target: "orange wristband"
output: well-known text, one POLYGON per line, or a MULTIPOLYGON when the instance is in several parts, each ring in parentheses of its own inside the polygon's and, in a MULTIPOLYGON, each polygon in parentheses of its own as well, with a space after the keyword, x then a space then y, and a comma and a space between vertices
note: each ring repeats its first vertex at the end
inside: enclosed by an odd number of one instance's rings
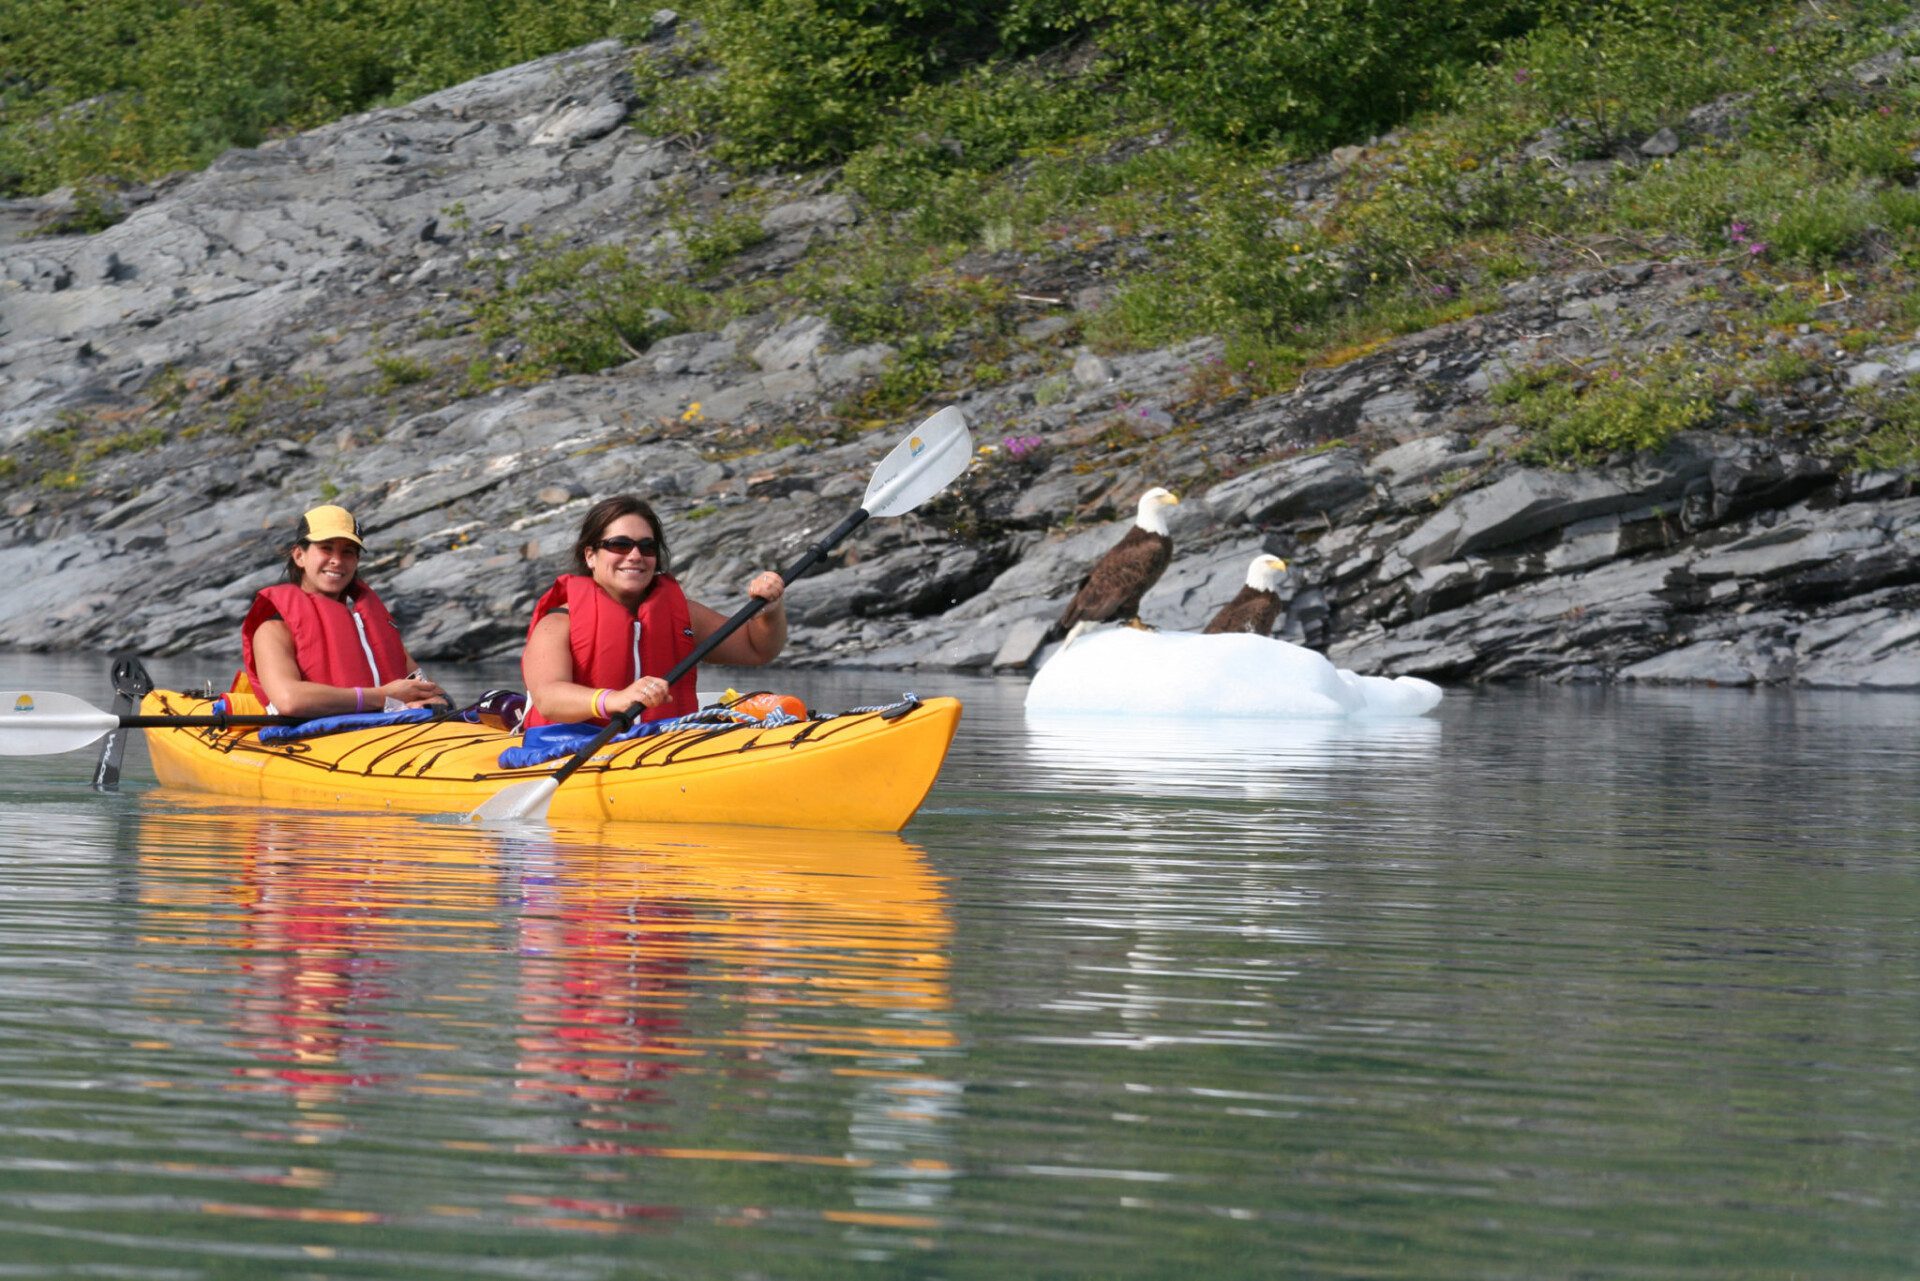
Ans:
POLYGON ((604 719, 608 716, 605 706, 605 699, 610 690, 603 688, 597 690, 593 704, 596 717, 604 719))

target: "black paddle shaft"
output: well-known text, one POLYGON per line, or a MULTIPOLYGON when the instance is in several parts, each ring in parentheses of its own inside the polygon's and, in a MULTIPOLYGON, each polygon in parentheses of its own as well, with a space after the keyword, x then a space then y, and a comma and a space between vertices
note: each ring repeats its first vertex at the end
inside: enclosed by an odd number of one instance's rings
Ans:
MULTIPOLYGON (((750 597, 748 603, 729 618, 690 653, 671 668, 664 679, 669 687, 689 672, 719 644, 754 617, 768 602, 762 597, 750 597)), ((612 739, 629 728, 643 709, 638 703, 612 715, 607 726, 572 756, 552 777, 556 788, 612 739)), ((784 572, 783 581, 790 585, 806 573, 816 562, 869 518, 869 511, 862 506, 851 513, 784 572)))
POLYGON ((287 715, 215 715, 198 716, 140 715, 126 715, 118 717, 120 728, 212 728, 223 729, 241 727, 285 726, 302 724, 312 718, 287 715))

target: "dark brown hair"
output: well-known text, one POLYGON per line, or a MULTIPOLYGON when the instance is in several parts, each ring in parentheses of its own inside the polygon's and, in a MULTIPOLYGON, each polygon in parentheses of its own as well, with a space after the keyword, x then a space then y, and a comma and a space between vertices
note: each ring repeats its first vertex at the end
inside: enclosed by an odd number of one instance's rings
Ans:
POLYGON ((658 545, 657 572, 664 574, 671 572, 668 544, 663 527, 656 513, 646 501, 635 495, 628 494, 607 498, 594 505, 586 514, 572 553, 572 572, 582 575, 590 575, 585 556, 603 537, 606 529, 616 520, 626 515, 636 515, 646 520, 658 545))

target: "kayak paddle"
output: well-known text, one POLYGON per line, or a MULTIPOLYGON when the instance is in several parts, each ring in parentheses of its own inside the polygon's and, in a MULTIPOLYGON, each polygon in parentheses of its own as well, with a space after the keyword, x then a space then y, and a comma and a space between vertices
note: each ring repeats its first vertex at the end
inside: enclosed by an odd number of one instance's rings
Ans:
POLYGON ((80 699, 63 693, 44 691, 0 691, 0 756, 21 756, 59 753, 85 747, 117 729, 156 728, 224 728, 300 724, 305 718, 288 716, 236 715, 174 716, 120 715, 99 709, 80 699))
MULTIPOLYGON (((920 424, 878 464, 860 506, 783 573, 783 580, 791 587, 812 565, 870 517, 904 515, 934 496, 966 469, 974 449, 964 416, 950 405, 920 424)), ((609 723, 552 774, 507 786, 473 811, 470 820, 504 821, 542 817, 560 785, 647 709, 636 705, 612 716, 609 723)), ((746 604, 664 676, 670 687, 726 638, 756 615, 768 602, 752 596, 746 604)))

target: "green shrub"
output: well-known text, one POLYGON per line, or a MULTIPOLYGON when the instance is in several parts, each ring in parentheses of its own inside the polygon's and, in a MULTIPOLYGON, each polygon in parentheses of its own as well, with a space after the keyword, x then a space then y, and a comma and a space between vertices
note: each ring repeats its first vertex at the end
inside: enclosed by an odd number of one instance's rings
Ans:
POLYGON ((1903 95, 1896 103, 1864 104, 1864 109, 1831 113, 1807 129, 1807 141, 1815 152, 1834 170, 1866 178, 1892 182, 1907 182, 1914 176, 1916 165, 1913 154, 1917 125, 1913 101, 1903 95))
POLYGON ((472 304, 478 332, 490 343, 513 338, 523 346, 508 370, 469 370, 469 384, 505 377, 523 381, 567 373, 595 372, 638 356, 652 341, 702 324, 717 312, 717 303, 692 288, 660 280, 618 245, 566 250, 549 243, 534 247, 522 261, 492 264, 493 282, 477 291, 472 304))
POLYGON ((1798 198, 1785 201, 1768 216, 1763 212, 1755 233, 1765 236, 1773 256, 1784 262, 1813 266, 1837 262, 1862 247, 1875 220, 1876 203, 1871 193, 1836 185, 1819 185, 1798 194, 1798 198))
POLYGON ((1790 328, 1809 323, 1818 318, 1818 307, 1812 300, 1789 290, 1780 294, 1768 307, 1763 314, 1767 323, 1776 327, 1790 328))
POLYGON ((71 208, 36 227, 35 234, 54 236, 95 233, 115 225, 125 217, 126 211, 105 184, 98 180, 85 180, 75 189, 71 208))
POLYGON ((731 158, 756 165, 803 165, 842 160, 879 145, 888 153, 856 176, 881 201, 888 186, 912 188, 955 167, 989 167, 1036 138, 1061 135, 1060 119, 1089 109, 1045 86, 995 74, 1002 65, 1049 47, 1097 40, 1099 71, 1089 79, 1105 111, 1123 99, 1145 114, 1164 116, 1197 136, 1240 144, 1286 139, 1317 144, 1365 134, 1429 102, 1451 73, 1532 24, 1542 7, 1538 0, 1496 0, 1481 5, 1387 6, 1369 0, 1157 2, 1153 0, 1030 0, 1009 6, 977 0, 928 0, 882 7, 857 0, 707 0, 698 57, 720 73, 693 90, 696 101, 660 105, 706 122, 731 158), (942 86, 980 76, 992 84, 951 96, 942 86))
POLYGON ((1106 115, 1105 101, 1082 83, 1042 75, 1032 69, 978 67, 951 82, 917 85, 899 101, 875 136, 848 159, 844 175, 848 186, 879 210, 896 211, 946 204, 978 183, 978 175, 1000 170, 1030 150, 1084 130, 1106 115))
POLYGON ((1479 4, 1398 5, 1362 0, 1285 0, 1221 0, 1208 4, 1170 4, 1160 0, 1107 0, 1087 7, 1102 16, 1101 45, 1116 64, 1117 80, 1162 106, 1177 123, 1203 137, 1239 143, 1287 139, 1308 147, 1349 140, 1399 120, 1431 100, 1447 68, 1471 63, 1499 41, 1530 26, 1541 6, 1521 0, 1492 0, 1479 4))
POLYGON ((294 0, 91 0, 9 0, 0 15, 0 192, 42 190, 93 175, 139 178, 204 163, 228 147, 254 145, 278 129, 308 127, 391 99, 415 96, 506 65, 605 36, 646 31, 653 7, 630 0, 294 0))
POLYGON ((166 432, 158 427, 146 427, 114 433, 86 441, 74 447, 74 456, 77 461, 86 462, 123 452, 143 452, 164 442, 167 438, 166 432))
POLYGON ((1244 333, 1266 339, 1279 337, 1324 314, 1339 299, 1349 270, 1345 259, 1319 236, 1280 224, 1278 200, 1259 170, 1237 165, 1219 174, 1213 184, 1193 197, 1193 209, 1174 234, 1172 246, 1157 274, 1127 283, 1115 301, 1115 315, 1100 322, 1111 336, 1115 323, 1137 341, 1160 343, 1200 333, 1244 333))
POLYGON ((1899 187, 1881 191, 1875 196, 1873 216, 1877 227, 1909 241, 1915 232, 1920 230, 1920 192, 1909 188, 1899 187))
POLYGON ((1471 86, 1466 96, 1485 114, 1508 115, 1530 127, 1555 124, 1570 141, 1575 155, 1606 156, 1622 145, 1677 122, 1691 108, 1733 88, 1742 87, 1769 58, 1754 32, 1781 7, 1767 0, 1607 0, 1603 3, 1567 3, 1554 6, 1552 20, 1502 48, 1497 66, 1471 86))
POLYGON ((683 246, 689 258, 700 267, 711 269, 768 239, 770 235, 763 228, 758 217, 747 213, 734 213, 696 219, 690 218, 675 223, 683 237, 683 246))
POLYGON ((422 382, 431 377, 433 372, 432 367, 420 360, 396 354, 380 352, 371 357, 372 363, 380 375, 378 391, 383 394, 402 387, 422 382))
POLYGON ((1641 367, 1629 367, 1618 362, 1583 371, 1551 369, 1527 371, 1496 390, 1495 401, 1508 407, 1511 421, 1530 431, 1523 455, 1537 460, 1567 463, 1595 461, 1617 451, 1657 450, 1677 433, 1707 424, 1714 414, 1705 379, 1677 357, 1667 356, 1641 367))
POLYGON ((1555 221, 1566 196, 1547 162, 1475 149, 1464 139, 1437 132, 1413 136, 1376 154, 1346 182, 1347 198, 1339 211, 1339 236, 1351 261, 1353 278, 1373 284, 1419 271, 1438 252, 1482 231, 1555 221))
POLYGON ((1800 352, 1788 350, 1774 354, 1762 362, 1758 372, 1761 380, 1775 385, 1786 386, 1796 383, 1816 372, 1819 367, 1818 362, 1800 352))
MULTIPOLYGON (((1640 229, 1679 234, 1704 250, 1743 253, 1749 258, 1816 266, 1840 261, 1862 248, 1871 230, 1884 218, 1881 196, 1824 172, 1808 159, 1754 151, 1736 155, 1686 158, 1623 187, 1613 197, 1613 215, 1623 224, 1640 229)), ((1895 201, 1884 207, 1902 216, 1913 202, 1895 201)))
POLYGON ((1920 392, 1908 389, 1879 399, 1869 404, 1869 413, 1875 424, 1869 433, 1853 450, 1853 460, 1856 466, 1866 469, 1910 472, 1920 470, 1920 392))
POLYGON ((698 110, 718 125, 723 153, 750 164, 805 165, 842 159, 869 143, 890 105, 908 95, 926 73, 972 49, 991 33, 990 6, 979 3, 924 3, 874 7, 857 0, 710 0, 700 9, 705 28, 698 51, 722 73, 692 89, 698 110))

